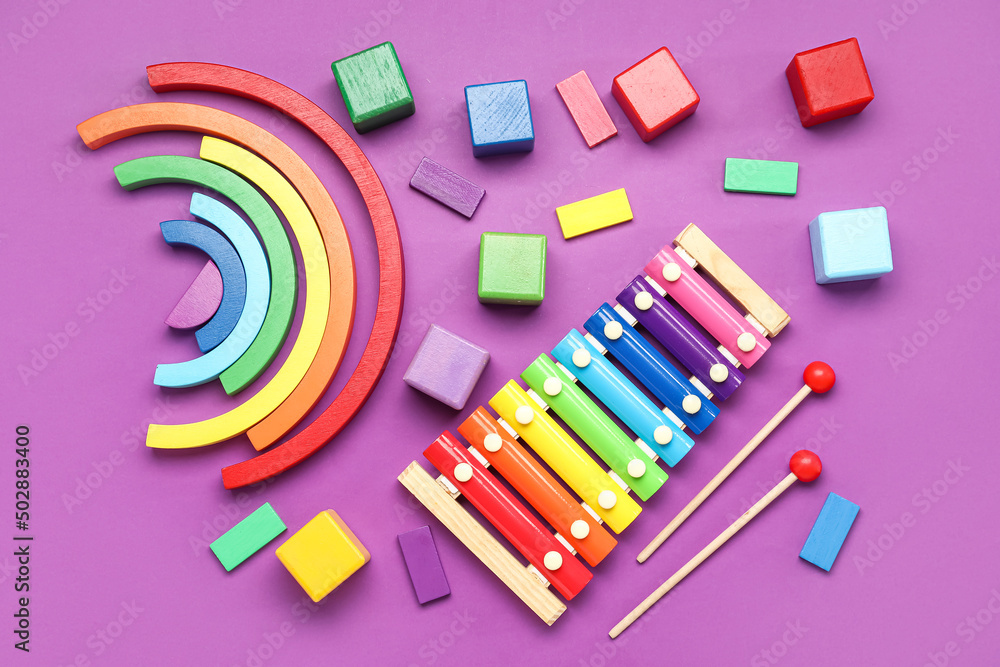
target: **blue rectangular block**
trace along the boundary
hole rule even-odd
[[[888,229],[886,208],[879,206],[875,207],[822,213],[808,225],[814,266],[815,280],[818,284],[825,284],[876,278],[892,271],[892,256]]]
[[[831,492],[826,500],[800,553],[800,557],[827,571],[831,569],[845,539],[859,511],[858,505]]]
[[[609,305],[605,303],[586,321],[585,328],[604,346],[669,409],[695,434],[701,433],[718,415],[718,408],[695,388],[688,379]]]
[[[552,351],[553,356],[592,393],[613,412],[669,466],[673,468],[688,452],[694,443],[690,436],[668,418],[630,381],[575,329],[570,331]]]
[[[527,84],[524,80],[511,81],[468,86],[465,90],[474,157],[482,157],[507,153],[533,151],[534,135]]]

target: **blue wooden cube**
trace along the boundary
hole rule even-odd
[[[466,86],[465,91],[474,157],[481,157],[500,154],[532,151],[534,144],[534,134],[527,85],[525,80],[512,81]]]
[[[893,266],[886,211],[884,207],[875,207],[822,213],[809,224],[809,229],[816,283],[823,284],[862,280],[876,278],[892,271]]]

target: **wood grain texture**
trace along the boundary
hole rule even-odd
[[[413,461],[398,477],[399,481],[458,539],[540,618],[548,625],[552,625],[566,609],[565,605],[536,577],[523,566],[423,469]]]
[[[410,187],[423,193],[470,219],[475,212],[486,191],[484,189],[427,157],[423,157],[410,181]]]
[[[457,410],[462,409],[490,359],[489,351],[439,326],[432,324],[425,335],[403,376],[403,381],[408,385],[428,395]]]
[[[544,235],[490,232],[481,234],[478,282],[478,298],[481,303],[495,303],[513,305],[538,305],[543,301],[545,292],[547,237]]]
[[[319,107],[298,93],[268,78],[239,69],[207,63],[173,63],[147,67],[151,87],[158,92],[173,90],[201,90],[234,94],[265,104],[294,118],[321,139],[338,157],[358,185],[372,219],[379,259],[379,293],[372,331],[357,367],[341,392],[319,417],[289,441],[253,459],[223,469],[223,482],[227,488],[237,488],[263,480],[291,467],[318,451],[346,425],[362,407],[381,377],[395,342],[402,310],[404,282],[403,256],[396,220],[385,190],[370,163],[358,146],[336,122]],[[258,424],[258,429],[271,428],[277,410]],[[254,429],[249,434],[252,440],[258,431]],[[282,431],[280,427],[267,432]]]
[[[875,97],[857,38],[848,39],[801,52],[795,55],[786,69],[786,75],[802,126],[808,127],[861,112]]]
[[[739,304],[762,325],[769,336],[774,338],[790,321],[790,316],[702,231],[695,224],[690,224],[675,237],[674,243],[690,255],[723,291]]]
[[[208,261],[182,296],[164,322],[170,327],[183,330],[196,328],[207,322],[217,312],[223,297],[223,286],[222,277],[218,269],[213,262]]]
[[[293,172],[304,167],[315,181],[294,180],[294,184],[312,209],[319,206],[318,200],[329,195],[315,176],[294,152],[272,135],[243,119],[219,110],[195,105],[171,103],[157,103],[107,113],[81,124],[78,128],[86,141],[95,148],[110,141],[112,136],[119,138],[144,131],[171,129],[192,130],[225,138],[238,137],[237,143],[249,147],[277,167]],[[244,432],[266,415],[272,417],[287,395],[278,392],[278,387],[287,387],[288,383],[273,381],[290,372],[283,366],[268,385],[245,403],[213,419],[182,425],[151,425],[147,433],[147,446],[171,448],[201,446],[227,439]],[[248,183],[231,172],[207,161],[184,158],[224,173],[236,180],[264,201]],[[353,263],[348,272],[353,282]],[[273,211],[268,204],[265,209],[273,216]]]
[[[615,77],[612,86],[612,94],[644,142],[649,142],[677,123],[694,113],[700,101],[699,96],[668,49],[662,47]]]
[[[617,134],[617,129],[600,99],[586,72],[582,70],[559,83],[555,86],[590,149]]]
[[[479,157],[518,152],[527,152],[534,149],[534,132],[527,83],[523,80],[503,82],[466,86],[465,91],[472,143],[473,155]]]
[[[820,213],[808,226],[814,266],[815,279],[818,284],[826,284],[877,278],[892,271],[893,265],[886,208],[879,206],[867,208]]]
[[[385,42],[333,62],[331,67],[353,124],[357,132],[364,133],[413,114],[415,110],[414,100],[392,42]]]
[[[242,260],[229,241],[213,227],[186,220],[163,221],[160,225],[165,242],[172,246],[185,246],[204,251],[211,259],[206,268],[210,265],[220,277],[223,288],[222,297],[217,310],[208,322],[195,333],[201,352],[208,352],[225,340],[235,327],[243,311],[247,293],[247,278]]]

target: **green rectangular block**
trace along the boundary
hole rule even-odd
[[[546,355],[542,353],[520,376],[573,431],[643,500],[647,500],[667,481],[668,475],[631,439]]]
[[[741,192],[782,195],[795,195],[797,190],[798,163],[792,162],[726,158],[724,190],[732,192]]]
[[[481,235],[480,259],[478,285],[478,297],[480,302],[519,305],[536,305],[541,303],[544,297],[546,254],[546,235],[486,232]]]
[[[210,547],[227,571],[231,571],[284,531],[286,527],[268,502],[263,505],[213,542]]]
[[[394,48],[391,42],[386,42],[335,61],[331,66],[355,129],[361,134],[413,114],[415,109],[413,97]]]

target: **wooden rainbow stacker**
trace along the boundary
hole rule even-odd
[[[571,329],[549,354],[543,353],[520,374],[528,389],[511,379],[488,401],[498,417],[479,406],[457,429],[462,439],[446,431],[423,453],[440,474],[435,480],[415,460],[399,476],[399,481],[545,622],[551,626],[567,608],[548,588],[550,584],[566,601],[577,595],[593,577],[577,556],[594,567],[618,544],[612,533],[621,533],[642,511],[631,492],[645,502],[668,480],[658,460],[672,468],[695,444],[691,436],[707,428],[720,411],[712,400],[725,401],[745,379],[741,368],[755,364],[770,346],[770,340],[789,322],[789,316],[695,225],[689,225],[675,240],[676,247],[664,247],[612,302],[600,305],[580,330]],[[527,568],[456,501],[463,494],[528,561]],[[555,530],[554,535],[489,469],[502,475],[514,490]],[[653,400],[606,358],[609,353],[658,400]],[[702,272],[744,310],[742,314],[704,278]],[[653,346],[646,336],[656,339],[684,370]],[[708,339],[682,311],[694,318],[715,340]],[[569,433],[547,414],[550,409],[569,427]],[[604,410],[616,416],[631,433],[620,428]],[[536,454],[562,481],[541,466]],[[581,384],[599,401],[593,400],[576,385]],[[601,459],[599,464],[577,439]]]

